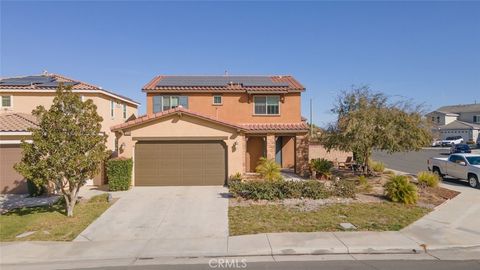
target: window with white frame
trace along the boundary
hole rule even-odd
[[[188,97],[186,96],[153,96],[153,111],[154,113],[164,111],[181,106],[185,108],[188,108]]]
[[[280,101],[280,97],[278,96],[255,96],[254,99],[254,114],[257,115],[279,115],[280,111],[279,107]]]
[[[126,104],[123,104],[123,118],[126,119],[127,117],[127,108]]]
[[[213,105],[221,105],[222,103],[222,96],[220,95],[214,95],[213,98]]]
[[[480,123],[480,115],[474,115],[473,118],[473,122],[476,123]]]
[[[2,94],[1,99],[1,107],[4,108],[11,108],[12,106],[12,96],[8,95],[7,97],[7,95],[3,96]]]
[[[110,109],[111,117],[113,118],[115,115],[115,102],[112,100],[110,103]]]

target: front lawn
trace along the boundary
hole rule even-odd
[[[0,241],[23,241],[28,240],[51,241],[71,241],[106,210],[112,204],[107,201],[107,195],[94,196],[89,202],[81,202],[76,205],[74,211],[74,217],[67,217],[63,204],[59,203],[49,206],[16,209],[0,216]],[[23,238],[16,238],[16,235],[31,231],[36,231],[33,234]]]
[[[229,223],[230,235],[238,235],[262,233],[283,232],[304,232],[327,231],[341,231],[339,224],[343,222],[349,222],[355,225],[358,231],[393,231],[401,229],[428,213],[429,209],[417,206],[410,206],[396,203],[385,202],[381,203],[367,203],[333,204],[323,206],[311,211],[305,211],[300,208],[291,207],[282,205],[263,205],[235,206],[229,208]]]

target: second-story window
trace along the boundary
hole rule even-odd
[[[153,96],[153,113],[159,112],[162,111],[162,96]]]
[[[1,107],[4,108],[11,108],[12,106],[12,96],[1,96]]]
[[[186,96],[153,96],[153,112],[155,113],[157,112],[164,111],[181,106],[185,108],[188,108],[188,97]]]
[[[127,105],[125,104],[123,104],[123,118],[126,119],[127,117]]]
[[[257,115],[279,115],[279,106],[280,100],[279,96],[258,96],[254,97],[254,114]]]
[[[115,114],[115,102],[112,100],[111,99],[110,106],[110,113],[112,118],[114,118]]]
[[[476,123],[480,123],[480,115],[477,115],[473,116],[473,122]]]
[[[221,105],[222,103],[222,96],[218,95],[214,95],[216,96],[213,96],[213,105]]]

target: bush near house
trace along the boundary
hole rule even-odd
[[[42,195],[46,192],[46,188],[42,184],[38,184],[31,180],[27,180],[27,184],[28,192],[30,197],[37,197]]]
[[[385,185],[385,194],[391,201],[396,202],[400,202],[406,204],[413,204],[417,203],[418,195],[416,186],[409,181],[409,177],[404,175],[395,175],[390,177],[388,181]]]
[[[243,182],[237,181],[231,181],[228,188],[234,197],[240,197],[245,199],[260,200],[277,200],[295,198],[307,198],[316,199],[327,198],[331,195],[326,187],[322,183],[313,180],[299,181],[298,182],[292,181],[286,181],[281,180],[277,181],[247,181]]]
[[[281,173],[281,169],[280,165],[276,163],[277,162],[273,159],[269,159],[262,157],[259,161],[258,165],[255,170],[258,173],[266,180],[269,181],[274,181],[281,180],[282,178]]]
[[[106,170],[108,181],[110,191],[117,191],[128,190],[131,184],[132,169],[133,165],[132,159],[118,158],[116,159],[112,159],[107,162]]]
[[[326,187],[323,183],[315,180],[295,181],[287,181],[281,180],[279,181],[231,181],[229,184],[229,189],[234,197],[255,200],[276,200],[300,198],[319,199],[323,199],[334,196],[349,198],[355,198],[355,184],[353,181],[341,180],[335,181],[330,187]]]
[[[317,174],[325,176],[330,176],[331,172],[331,168],[332,169],[334,165],[332,161],[322,158],[318,159],[312,159],[311,162],[311,167]]]
[[[432,187],[437,187],[439,183],[440,180],[438,175],[434,173],[426,171],[425,171],[418,173],[417,179],[420,186],[425,187],[425,186]]]

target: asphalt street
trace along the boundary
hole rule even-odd
[[[386,152],[382,152],[378,151],[374,152],[372,157],[374,161],[379,161],[383,162],[386,166],[388,168],[413,174],[417,174],[418,172],[427,170],[427,160],[432,157],[447,157],[449,154],[449,148],[440,148],[438,149],[423,149],[417,152],[402,152],[390,154]]]
[[[285,262],[262,262],[242,263],[240,257],[237,263],[225,264],[219,265],[217,260],[213,263],[201,264],[165,265],[145,265],[139,266],[117,267],[87,268],[91,269],[132,270],[143,269],[149,270],[166,269],[178,270],[183,269],[191,270],[234,269],[245,269],[260,270],[269,269],[290,270],[294,269],[301,270],[303,269],[308,270],[318,269],[333,270],[347,270],[351,269],[360,270],[447,270],[475,270],[480,269],[480,261],[471,260],[469,261],[450,261],[428,260],[413,260],[408,261],[404,260],[390,261],[386,260],[364,261],[360,260],[350,261],[307,261]]]

